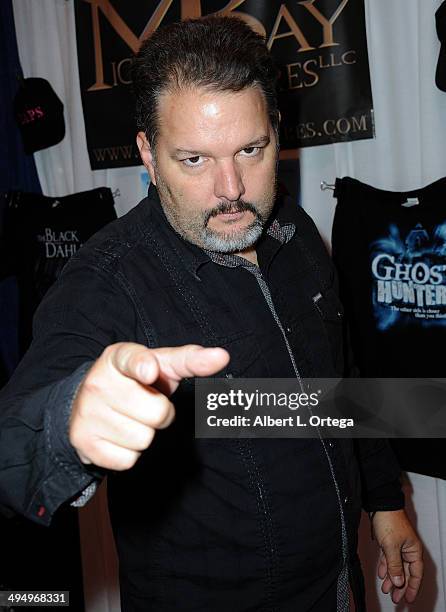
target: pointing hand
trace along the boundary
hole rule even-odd
[[[169,398],[176,389],[183,378],[197,376],[211,376],[226,366],[229,361],[229,354],[222,348],[206,348],[196,345],[187,345],[178,347],[153,349],[134,343],[119,343],[107,347],[93,365],[82,382],[74,401],[69,426],[69,440],[83,463],[114,470],[126,470],[134,465],[143,451],[149,447],[157,430],[169,426],[174,418],[175,410]]]

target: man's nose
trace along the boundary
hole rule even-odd
[[[245,192],[245,188],[240,170],[234,160],[225,160],[220,162],[216,171],[214,188],[215,196],[220,199],[225,199],[231,201],[236,201],[240,199]]]

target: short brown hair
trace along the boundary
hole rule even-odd
[[[144,131],[152,147],[154,147],[158,131],[158,100],[162,93],[192,86],[202,87],[217,91],[232,91],[237,92],[249,87],[258,87],[263,93],[272,127],[278,133],[279,116],[277,104],[276,87],[279,72],[269,51],[266,46],[264,38],[253,30],[243,21],[235,17],[216,17],[212,16],[170,24],[160,28],[144,41],[132,65],[133,90],[136,98],[136,118],[138,130]]]

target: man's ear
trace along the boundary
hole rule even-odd
[[[153,155],[151,147],[149,142],[144,132],[140,131],[137,135],[136,140],[137,145],[139,150],[142,161],[148,172],[152,183],[156,186],[156,180],[155,175]]]

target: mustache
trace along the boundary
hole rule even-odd
[[[235,213],[247,211],[252,212],[254,216],[259,217],[258,209],[251,203],[241,199],[234,202],[221,202],[216,206],[208,210],[205,214],[205,223],[207,223],[211,218],[221,214]]]

